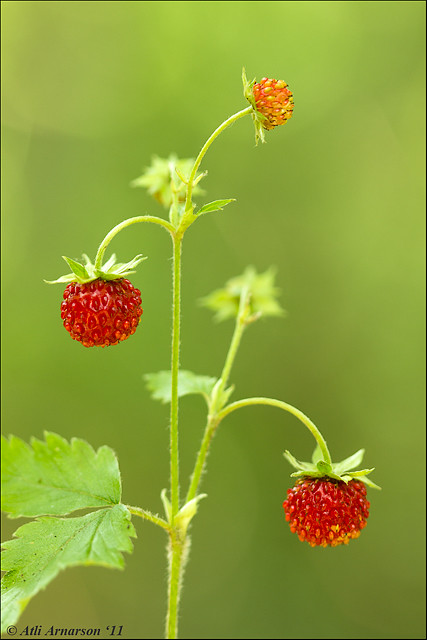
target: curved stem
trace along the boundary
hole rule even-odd
[[[100,270],[104,254],[107,247],[113,238],[123,229],[133,224],[141,222],[148,222],[157,224],[163,227],[173,235],[174,233],[174,228],[172,224],[160,218],[153,216],[139,216],[130,218],[123,221],[117,225],[105,236],[98,249],[95,260],[95,268]]]
[[[170,473],[172,516],[172,523],[179,509],[179,465],[178,442],[178,384],[179,362],[180,340],[180,315],[181,267],[182,237],[174,236],[173,241],[173,324],[172,328],[171,381],[170,444]]]
[[[279,400],[262,397],[253,397],[234,402],[224,408],[217,414],[218,424],[228,415],[239,408],[256,405],[267,405],[279,408],[290,413],[299,419],[310,431],[316,440],[322,452],[324,459],[328,464],[332,463],[330,454],[326,442],[320,432],[311,420],[303,413],[298,409],[289,404]]]
[[[191,210],[191,200],[195,176],[198,169],[204,156],[212,143],[221,132],[240,118],[252,112],[254,107],[250,106],[236,113],[222,123],[212,134],[205,143],[196,159],[191,172],[188,182],[187,194],[186,195],[185,211]]]
[[[149,521],[161,527],[169,532],[170,528],[169,524],[164,520],[158,516],[153,514],[150,512],[141,508],[125,505],[129,512],[140,517]]]

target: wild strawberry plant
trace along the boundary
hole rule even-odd
[[[129,218],[115,226],[102,241],[93,262],[84,254],[82,263],[65,257],[71,272],[52,282],[66,284],[61,307],[61,320],[70,337],[88,348],[113,346],[132,336],[139,326],[143,314],[141,294],[127,278],[144,258],[140,254],[127,263],[117,263],[115,254],[103,263],[109,244],[121,230],[138,223],[157,224],[168,233],[172,241],[173,271],[171,370],[144,375],[153,399],[170,404],[170,489],[160,492],[165,514],[159,516],[142,507],[122,503],[120,474],[117,457],[111,448],[104,446],[96,451],[85,441],[75,438],[68,442],[59,435],[46,431],[44,442],[34,438],[29,445],[14,436],[3,440],[2,459],[2,506],[11,518],[26,517],[35,520],[18,528],[13,539],[4,543],[3,568],[6,572],[2,582],[2,630],[14,624],[31,599],[51,582],[60,571],[68,566],[97,564],[113,568],[123,568],[123,552],[132,552],[133,516],[147,520],[164,531],[168,538],[168,581],[166,638],[177,638],[179,601],[184,566],[189,556],[189,528],[204,494],[200,492],[208,452],[219,425],[232,412],[255,405],[272,406],[292,414],[313,434],[316,444],[311,462],[300,462],[286,450],[285,457],[297,469],[291,475],[297,478],[295,487],[289,490],[283,507],[292,532],[312,546],[338,546],[358,537],[370,514],[365,485],[378,488],[368,477],[372,469],[353,470],[361,463],[364,451],[360,450],[342,462],[333,463],[325,440],[313,422],[297,408],[281,400],[267,397],[252,397],[230,402],[234,387],[230,383],[230,376],[243,333],[262,316],[281,316],[283,311],[278,301],[273,270],[258,274],[252,266],[202,300],[222,320],[234,317],[235,327],[220,377],[203,376],[180,368],[181,286],[182,245],[185,233],[202,215],[224,209],[233,199],[219,199],[198,207],[192,200],[202,194],[199,184],[205,175],[198,170],[209,147],[226,128],[247,115],[253,118],[256,142],[265,140],[265,132],[286,123],[293,113],[293,95],[285,82],[264,78],[259,82],[248,82],[243,72],[244,94],[250,104],[223,122],[206,141],[196,159],[154,158],[151,166],[132,184],[145,188],[169,213],[168,219],[149,215]],[[178,414],[179,398],[189,394],[202,394],[207,404],[206,425],[187,490],[183,492],[179,480]],[[74,511],[89,508],[87,515],[70,517]]]

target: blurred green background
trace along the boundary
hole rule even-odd
[[[185,638],[424,638],[424,625],[424,118],[425,2],[2,2],[3,71],[3,431],[28,439],[50,429],[67,438],[84,437],[95,447],[108,443],[117,452],[122,470],[124,502],[161,512],[160,490],[168,485],[168,408],[151,400],[143,385],[142,374],[169,368],[171,283],[170,241],[156,226],[138,225],[121,233],[110,246],[125,261],[140,252],[150,257],[132,278],[143,294],[144,318],[135,336],[114,349],[85,349],[68,337],[58,314],[63,288],[42,283],[68,271],[61,254],[78,259],[83,251],[93,256],[106,231],[124,218],[144,214],[165,215],[143,190],[128,187],[155,155],[194,156],[213,129],[229,115],[245,107],[240,78],[243,65],[249,76],[284,78],[295,94],[294,118],[286,125],[267,134],[268,144],[255,147],[250,117],[239,122],[222,135],[206,157],[205,203],[218,198],[238,198],[223,212],[204,216],[186,235],[183,259],[182,366],[202,374],[219,375],[232,331],[232,322],[217,324],[196,301],[251,264],[261,271],[275,264],[287,318],[262,320],[248,330],[232,374],[236,398],[264,394],[291,402],[310,416],[323,432],[336,460],[366,447],[365,461],[383,492],[370,491],[371,516],[362,537],[347,548],[312,549],[290,533],[282,508],[292,470],[281,455],[287,447],[300,459],[310,458],[314,442],[296,419],[270,408],[246,409],[227,418],[215,438],[202,488],[208,494],[192,527],[193,541],[182,600],[180,635]],[[166,583],[164,533],[138,520],[135,549],[123,573],[94,567],[68,569],[30,603],[19,624],[71,627],[123,625],[125,638],[162,638]],[[181,404],[181,481],[185,487],[204,425],[205,409],[202,398],[188,397]],[[4,520],[4,537],[9,537],[21,521]]]

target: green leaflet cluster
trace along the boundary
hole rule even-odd
[[[56,434],[45,432],[45,442],[33,439],[30,446],[12,435],[9,440],[2,438],[2,508],[11,518],[24,517],[36,517],[37,519],[18,528],[13,539],[3,543],[2,570],[7,571],[2,580],[2,631],[16,622],[30,599],[49,584],[63,568],[78,565],[100,565],[112,568],[124,568],[123,552],[132,553],[133,547],[130,537],[136,537],[129,510],[120,503],[121,493],[120,473],[117,459],[112,449],[104,445],[97,452],[84,440],[73,438],[70,443]],[[87,507],[98,509],[79,517],[59,517]]]

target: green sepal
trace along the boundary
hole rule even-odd
[[[249,102],[253,109],[252,113],[252,117],[254,125],[255,133],[255,141],[257,145],[259,140],[263,143],[265,143],[265,138],[264,129],[262,125],[263,121],[266,120],[266,117],[258,111],[253,93],[253,87],[257,79],[253,79],[252,81],[248,81],[245,72],[245,68],[243,68],[242,73],[243,90],[244,96]]]
[[[356,453],[342,461],[334,465],[334,471],[338,474],[353,469],[361,464],[365,451],[364,449],[359,449]]]
[[[107,262],[99,268],[96,268],[87,255],[83,254],[84,265],[66,256],[62,256],[72,270],[72,273],[64,275],[53,281],[43,280],[48,284],[77,282],[81,284],[89,283],[97,279],[101,279],[109,281],[123,278],[135,272],[135,267],[143,261],[148,259],[140,254],[127,263],[116,263],[116,254],[113,254]]]
[[[90,276],[86,268],[82,265],[76,261],[72,259],[65,256],[62,256],[69,266],[72,271],[75,275],[79,281],[86,282],[90,280]]]
[[[316,470],[313,464],[312,464],[308,462],[301,462],[296,459],[287,449],[283,454],[290,464],[300,472],[301,471],[315,472]]]
[[[372,488],[382,489],[367,477],[374,469],[364,469],[356,471],[351,471],[361,463],[365,450],[361,449],[351,456],[337,463],[330,463],[324,460],[322,452],[318,444],[313,453],[311,462],[304,462],[297,460],[287,449],[284,453],[284,456],[288,461],[297,471],[292,473],[290,477],[312,477],[316,478],[325,477],[329,477],[338,481],[342,481],[347,484],[354,479],[360,480]]]
[[[204,205],[197,211],[195,213],[196,216],[199,216],[205,213],[221,210],[228,204],[235,201],[237,199],[222,199],[216,200],[211,202]]]
[[[323,455],[320,446],[317,444],[315,449],[312,455],[312,462],[315,466],[320,460],[323,460]]]

